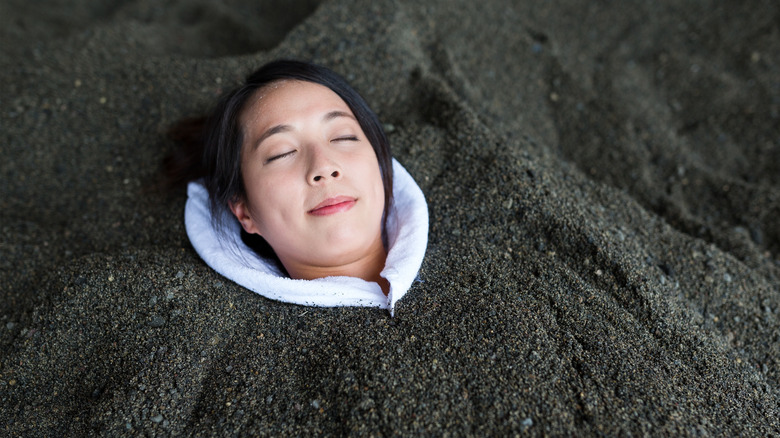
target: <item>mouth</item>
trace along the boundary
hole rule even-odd
[[[314,208],[308,211],[308,213],[317,216],[326,216],[346,211],[352,208],[358,200],[354,198],[345,196],[336,196],[338,197],[329,198],[321,202]]]

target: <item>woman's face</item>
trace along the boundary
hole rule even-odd
[[[381,230],[384,205],[384,188],[375,152],[346,103],[329,88],[309,82],[286,80],[273,83],[257,91],[244,110],[240,120],[244,135],[242,147],[242,175],[247,197],[232,204],[231,209],[247,232],[262,235],[271,246],[293,278],[314,278],[318,275],[298,274],[305,268],[327,272],[328,268],[346,266],[384,249],[382,245]]]

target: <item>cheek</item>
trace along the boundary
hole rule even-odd
[[[368,176],[366,180],[372,182],[373,193],[379,210],[382,211],[384,210],[385,191],[382,176],[382,174],[377,162],[375,161],[373,165],[367,170]]]
[[[373,161],[373,165],[372,163],[371,169],[373,169],[375,185],[377,191],[379,191],[381,196],[384,197],[384,189],[382,173],[375,155],[372,155]]]
[[[292,200],[301,198],[296,191],[296,187],[292,184],[286,183],[284,178],[277,178],[270,177],[266,178],[258,178],[254,180],[251,188],[247,186],[248,197],[250,200],[250,209],[253,219],[261,233],[266,235],[274,232],[281,222],[283,224],[285,220],[289,220],[290,210],[293,204]]]
[[[380,198],[380,202],[384,203],[385,194],[385,190],[382,177],[382,173],[379,169],[376,174],[375,181],[375,189],[378,197]]]

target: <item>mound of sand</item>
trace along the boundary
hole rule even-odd
[[[472,2],[383,0],[287,1],[30,1],[10,0],[0,4],[1,202],[0,281],[0,430],[8,436],[188,435],[438,434],[507,436],[523,431],[537,435],[780,435],[780,261],[780,7],[774,2],[599,2]],[[147,189],[170,145],[161,134],[173,120],[205,112],[218,95],[263,63],[281,56],[311,60],[338,70],[360,90],[384,121],[396,157],[420,183],[431,208],[431,235],[421,279],[401,302],[395,318],[377,309],[299,307],[266,300],[216,275],[193,253],[183,229],[184,192],[171,197]]]

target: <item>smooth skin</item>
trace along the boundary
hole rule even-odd
[[[231,203],[230,208],[246,232],[262,236],[274,250],[290,276],[297,279],[311,279],[332,276],[351,276],[378,283],[386,295],[390,285],[379,275],[385,265],[386,251],[382,242],[382,219],[384,207],[384,189],[376,154],[346,103],[331,90],[318,84],[294,80],[283,80],[259,89],[248,103],[241,116],[244,137],[241,166],[246,197]]]

